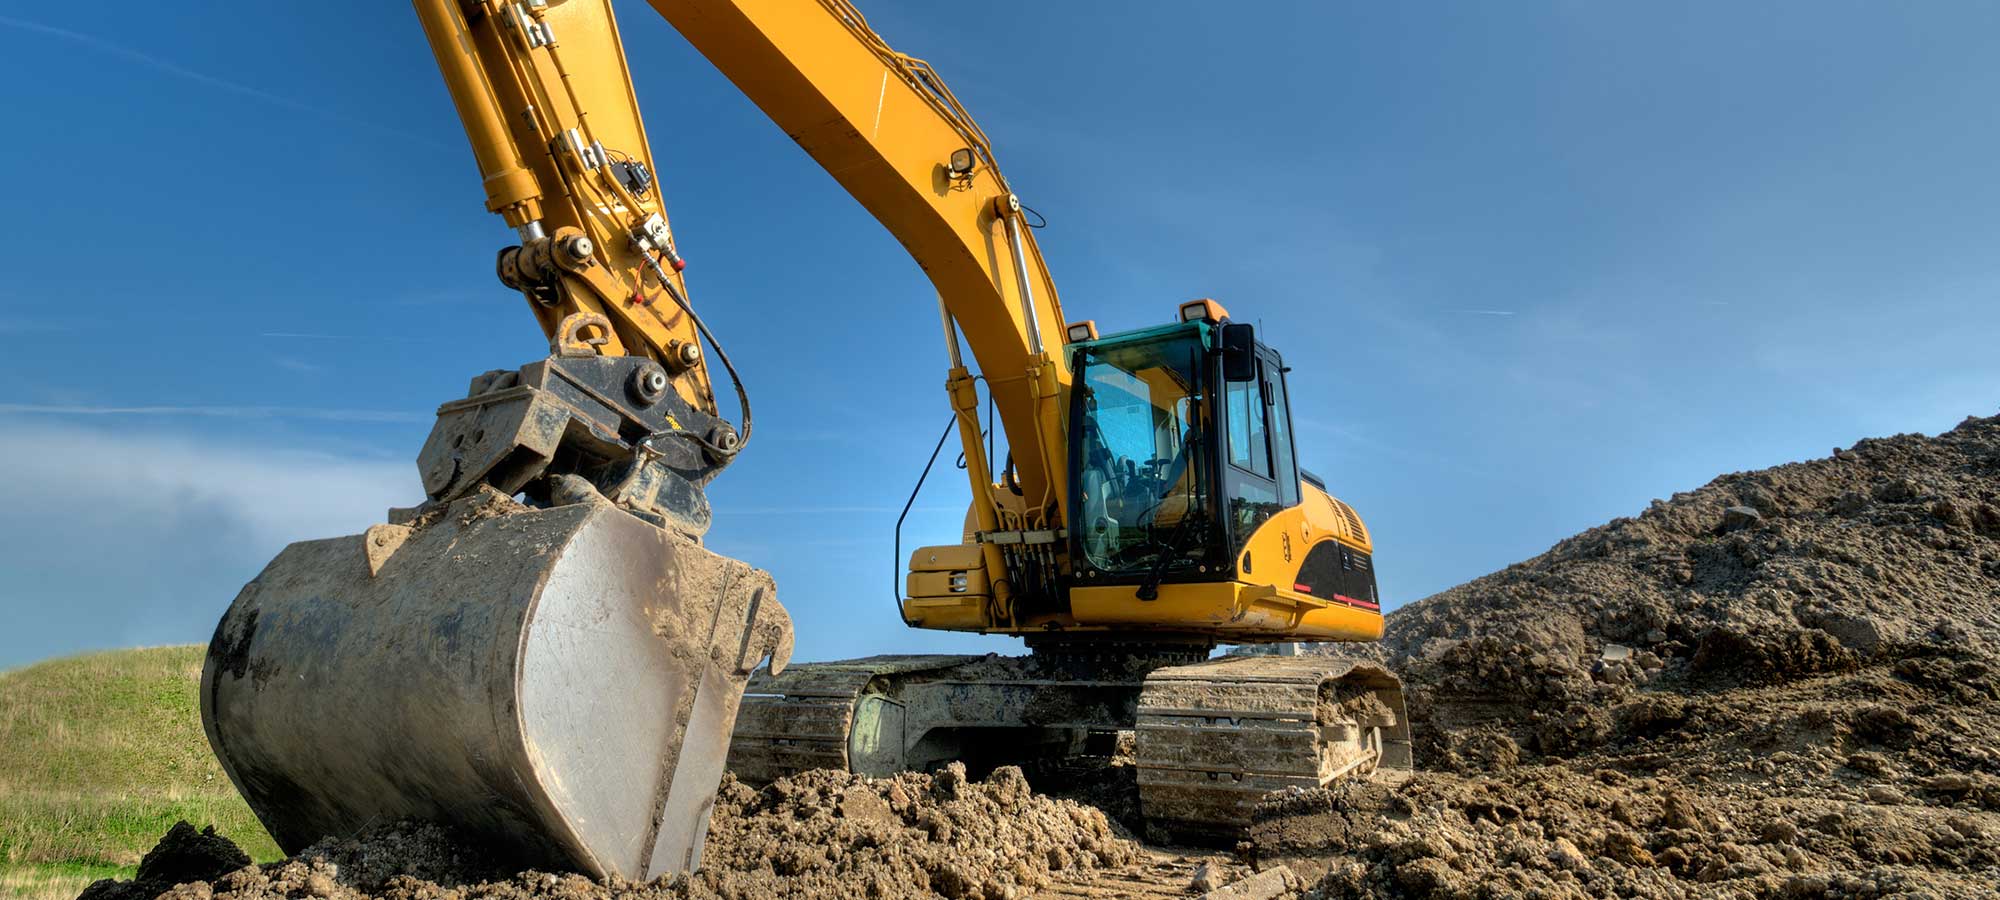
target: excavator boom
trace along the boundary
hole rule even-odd
[[[1053,279],[986,136],[927,62],[890,49],[848,0],[648,0],[661,15],[886,227],[922,267],[937,290],[949,329],[959,329],[990,386],[998,419],[1014,448],[1018,485],[1036,508],[1065,503],[1066,469],[1060,407],[1070,381],[1062,352],[1065,319]],[[948,352],[957,357],[956,339],[948,336]]]

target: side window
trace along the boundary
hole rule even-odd
[[[1283,506],[1279,500],[1283,487],[1273,480],[1271,415],[1265,379],[1276,371],[1259,359],[1259,378],[1246,382],[1225,384],[1225,394],[1230,464],[1225,473],[1229,507],[1228,513],[1233,556],[1241,553],[1251,534]]]
[[[1300,480],[1296,466],[1294,444],[1283,368],[1267,359],[1264,372],[1269,392],[1270,404],[1268,416],[1275,467],[1275,478],[1278,483],[1280,502],[1287,507],[1296,506],[1301,500]]]
[[[1266,423],[1266,410],[1259,381],[1228,383],[1225,388],[1229,434],[1229,459],[1232,464],[1267,479],[1272,475]]]

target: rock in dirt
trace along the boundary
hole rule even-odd
[[[1756,526],[1762,522],[1764,517],[1758,509],[1747,506],[1732,506],[1725,509],[1723,514],[1722,529],[1731,530]]]
[[[1204,893],[1201,900],[1275,900],[1295,894],[1297,879],[1287,867],[1280,865]]]
[[[1190,882],[1189,889],[1199,893],[1207,893],[1221,886],[1223,878],[1222,867],[1213,861],[1209,861],[1201,864],[1196,870]]]

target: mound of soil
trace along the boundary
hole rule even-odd
[[[1899,896],[1945,898],[1993,897],[2000,863],[2000,819],[1974,805],[1954,808],[1962,794],[1928,791],[1922,796],[1863,802],[1807,798],[1755,790],[1718,791],[1670,777],[1630,775],[1617,769],[1541,765],[1500,778],[1427,772],[1399,788],[1360,784],[1267,799],[1252,837],[1259,850],[1285,853],[1295,869],[1322,874],[1307,896],[1326,898],[1421,897],[1663,898],[1706,897],[1818,898]]]
[[[532,898],[655,900],[698,898],[956,898],[992,900],[1025,896],[1060,874],[1126,864],[1138,857],[1138,846],[1119,837],[1099,810],[1034,794],[1018,768],[1001,767],[983,782],[969,782],[961,765],[953,764],[934,776],[910,774],[880,780],[821,770],[783,779],[758,792],[726,777],[719,795],[700,872],[647,884],[541,872],[507,873],[503,864],[484,859],[433,826],[402,823],[347,839],[323,841],[292,859],[257,867],[212,832],[209,865],[174,870],[194,877],[151,882],[144,867],[135,883],[102,882],[85,895],[93,900],[148,900],[163,893],[170,900],[272,900],[311,897],[333,900],[528,900]]]
[[[908,773],[880,781],[833,771],[809,772],[781,780],[758,792],[726,780],[700,874],[682,881],[680,896],[742,898],[780,896],[1001,898],[1019,896],[1048,883],[1051,873],[1120,865],[1136,857],[1138,846],[1117,836],[1103,814],[1096,809],[1034,794],[1019,768],[1001,766],[982,783],[968,782],[963,766],[955,762],[934,776]]]
[[[2000,418],[1973,418],[1937,438],[1909,435],[1860,442],[1825,459],[1730,475],[1559,543],[1545,554],[1393,612],[1379,648],[1324,648],[1382,658],[1406,678],[1422,773],[1403,786],[1356,785],[1270,798],[1260,809],[1250,852],[1322,874],[1311,897],[1979,897],[2000,895],[2000,532]]]
[[[181,883],[207,881],[249,865],[252,859],[232,842],[216,833],[213,827],[198,831],[183,820],[171,828],[153,849],[146,853],[139,864],[134,879],[124,882],[105,879],[91,884],[79,895],[79,900],[149,900]]]
[[[1432,737],[1420,749],[1425,767],[1454,766],[1465,738],[1503,733],[1532,753],[1567,755],[1608,738],[1618,725],[1588,713],[1628,702],[1650,687],[1680,694],[1846,673],[1910,656],[1991,659],[2000,645],[2000,418],[1975,418],[1936,438],[1911,435],[1863,441],[1828,458],[1724,477],[1563,541],[1542,555],[1393,612],[1379,653],[1417,689],[1419,731]]]

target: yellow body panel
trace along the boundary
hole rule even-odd
[[[1069,632],[1147,631],[1176,634],[1206,634],[1225,643],[1255,643],[1289,641],[1351,642],[1380,640],[1384,621],[1378,612],[1324,601],[1289,589],[1232,581],[1224,582],[1164,584],[1156,601],[1139,601],[1134,585],[1074,587],[1069,591],[1071,614],[1018,627],[992,626],[983,609],[984,595],[911,596],[903,602],[903,614],[913,627],[1001,634],[1042,634],[1052,625]]]
[[[989,620],[986,604],[989,597],[961,595],[936,597],[910,597],[905,599],[903,606],[904,619],[912,627],[927,629],[986,633],[992,630],[986,626]]]
[[[1352,598],[1353,603],[1334,596],[1317,596],[1297,590],[1301,568],[1312,549],[1326,542],[1336,542],[1364,554],[1372,554],[1372,543],[1364,524],[1349,506],[1312,485],[1303,484],[1301,504],[1278,512],[1257,527],[1236,559],[1238,577],[1248,590],[1269,592],[1296,602],[1318,604],[1323,614],[1303,617],[1298,633],[1277,640],[1375,641],[1381,637],[1382,617],[1375,597]],[[1342,636],[1325,636],[1316,630],[1329,625],[1344,630]]]
[[[1054,628],[1067,631],[1147,631],[1208,634],[1223,642],[1244,643],[1295,641],[1375,641],[1383,634],[1381,611],[1330,597],[1319,597],[1296,589],[1300,569],[1311,548],[1332,540],[1367,555],[1373,548],[1366,527],[1350,507],[1310,484],[1303,484],[1301,505],[1277,512],[1254,531],[1238,559],[1237,581],[1165,583],[1155,601],[1138,600],[1135,585],[1071,586],[1067,611],[1026,622],[1006,622],[986,610],[988,578],[983,546],[976,543],[920,548],[912,557],[903,616],[914,627],[1007,634],[1039,634]],[[961,579],[967,590],[953,595],[946,587],[953,576]]]
[[[1225,642],[1316,641],[1367,641],[1380,639],[1383,625],[1379,614],[1325,602],[1291,590],[1234,582],[1164,584],[1156,601],[1139,601],[1132,586],[1073,587],[1070,592],[1073,617],[1086,626],[1154,629],[1163,631],[1208,633]]]
[[[1310,484],[1304,484],[1300,505],[1280,511],[1258,526],[1236,559],[1238,577],[1247,582],[1285,587],[1295,583],[1294,577],[1311,547],[1325,540],[1335,540],[1363,553],[1372,553],[1372,543],[1365,526],[1352,508]]]

